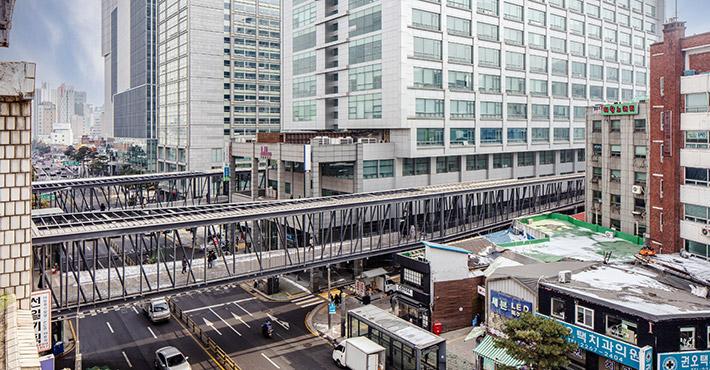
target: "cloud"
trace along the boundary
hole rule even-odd
[[[47,80],[53,88],[62,83],[73,85],[76,89],[87,91],[87,98],[90,103],[103,105],[103,64],[101,54],[101,0],[23,0],[16,2],[13,18],[13,24],[10,36],[10,48],[0,50],[0,60],[21,60],[35,62],[37,66],[37,83]]]

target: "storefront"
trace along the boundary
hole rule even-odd
[[[495,345],[495,339],[491,336],[486,336],[478,346],[473,350],[476,359],[477,369],[484,370],[495,370],[500,367],[511,368],[520,368],[524,363],[515,359],[509,355],[505,349],[500,348]]]
[[[446,370],[446,343],[444,339],[393,315],[373,305],[368,305],[347,311],[347,337],[365,336],[384,347],[386,351],[386,369],[391,370]]]

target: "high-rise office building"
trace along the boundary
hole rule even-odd
[[[227,0],[220,2],[205,0],[158,0],[158,77],[159,81],[158,150],[158,171],[199,170],[223,167],[230,138],[253,137],[258,132],[278,131],[280,123],[280,0]]]
[[[105,87],[106,127],[105,136],[114,137],[117,141],[142,146],[148,155],[148,171],[154,171],[156,166],[157,140],[157,131],[156,127],[157,111],[156,87],[157,83],[156,60],[157,55],[156,22],[157,13],[156,0],[132,0],[128,1],[103,0],[102,48],[105,61]]]
[[[479,0],[390,1],[378,0],[322,1],[298,0],[285,2],[282,11],[282,131],[345,131],[342,136],[363,137],[364,154],[352,157],[355,169],[312,168],[322,176],[332,173],[355,173],[357,186],[347,185],[342,189],[367,191],[381,188],[503,178],[541,176],[585,170],[585,116],[587,107],[606,101],[630,100],[647,94],[649,45],[657,40],[664,9],[664,0],[585,1],[581,0]],[[234,155],[247,156],[254,151],[237,145]],[[270,150],[274,144],[265,143],[268,152],[284,154],[283,148]],[[339,167],[351,161],[340,158]],[[327,189],[336,193],[345,190]]]
[[[704,258],[710,258],[710,131],[708,127],[710,116],[710,32],[685,37],[685,23],[674,19],[663,26],[663,41],[651,46],[650,75],[650,137],[649,196],[650,210],[649,225],[651,246],[663,253],[685,251]]]

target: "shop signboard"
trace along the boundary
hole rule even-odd
[[[507,318],[518,318],[522,313],[534,311],[532,303],[491,289],[490,294],[490,311]]]
[[[638,102],[632,102],[630,103],[616,103],[606,104],[602,105],[601,109],[603,117],[604,116],[634,115],[638,113]]]
[[[30,309],[32,316],[38,351],[41,352],[47,351],[51,349],[51,290],[32,291],[30,302]]]
[[[657,355],[658,363],[657,370],[710,370],[710,350],[705,350],[703,351],[687,351],[681,352],[661,353]]]
[[[641,348],[614,338],[607,336],[579,326],[554,319],[564,326],[569,329],[570,333],[568,337],[569,341],[576,344],[579,348],[598,355],[612,360],[632,368],[642,370],[650,370],[652,365],[652,347],[648,346]],[[540,314],[537,315],[547,318],[550,317]]]

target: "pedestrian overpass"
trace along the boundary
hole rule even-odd
[[[563,210],[583,206],[585,174],[570,174],[550,177],[442,185],[349,195],[264,202],[193,205],[158,208],[126,209],[33,216],[32,234],[35,284],[37,289],[51,289],[55,319],[62,319],[80,311],[120,304],[148,296],[170,294],[196,288],[276,275],[415,248],[421,240],[445,242],[471,236],[489,229],[506,225],[513,218],[542,212]],[[209,249],[214,251],[215,261],[208,261]]]

